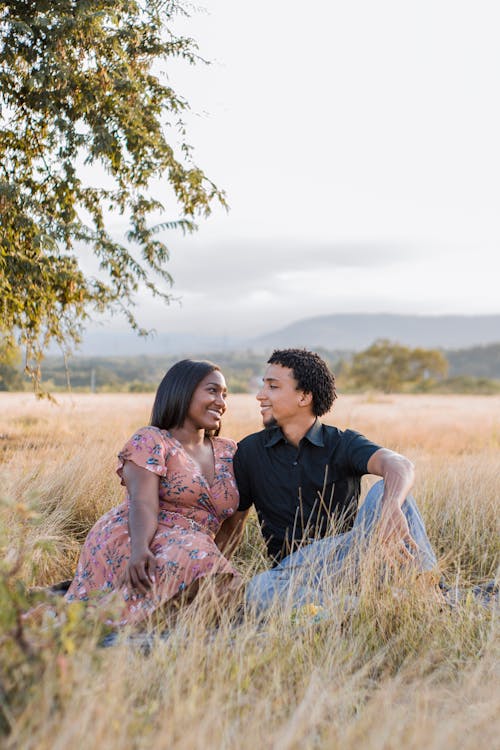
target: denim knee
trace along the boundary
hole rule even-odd
[[[357,530],[361,527],[364,534],[369,533],[373,526],[380,516],[382,505],[382,499],[384,491],[384,481],[381,479],[374,484],[368,492],[364,501],[358,510],[353,526],[353,530]]]
[[[245,589],[245,598],[247,605],[259,611],[269,608],[273,602],[279,595],[282,587],[279,575],[273,570],[269,570],[252,577],[248,582]]]
[[[437,560],[426,533],[425,525],[413,496],[409,493],[401,507],[409,525],[410,533],[418,548],[417,559],[422,570],[430,570],[437,564]],[[380,516],[382,505],[382,498],[384,490],[384,480],[379,480],[370,489],[356,517],[353,529],[366,535],[370,533]]]

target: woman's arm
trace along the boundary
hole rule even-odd
[[[131,539],[131,556],[128,564],[126,583],[142,593],[147,593],[155,581],[155,573],[156,563],[155,558],[149,546],[157,529],[159,504],[159,476],[129,461],[125,461],[122,473],[123,480],[127,488],[129,496],[129,531]]]
[[[241,541],[247,516],[249,511],[237,511],[223,522],[215,538],[215,543],[226,558],[229,559]]]

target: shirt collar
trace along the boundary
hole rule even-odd
[[[317,417],[314,423],[304,437],[306,439],[311,443],[316,446],[320,447],[324,447],[323,432],[323,426]]]
[[[267,448],[272,447],[282,440],[286,440],[279,426],[276,425],[272,427],[265,430],[265,434],[264,445]]]
[[[312,444],[319,447],[324,447],[323,432],[322,425],[318,418],[317,418],[306,434],[303,439],[307,440]],[[266,448],[272,447],[282,440],[287,440],[279,426],[274,426],[266,431],[267,433],[265,437],[264,444]]]

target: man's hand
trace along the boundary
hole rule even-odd
[[[224,520],[215,538],[215,542],[218,547],[224,556],[229,559],[239,544],[241,540],[249,510],[237,511],[231,516]]]
[[[155,583],[156,558],[150,549],[147,547],[139,550],[133,550],[128,565],[126,575],[126,584],[131,588],[137,589],[142,594],[147,594]]]
[[[401,560],[412,560],[414,556],[411,550],[416,551],[418,547],[411,536],[407,520],[401,508],[414,482],[414,465],[405,457],[382,447],[372,455],[368,462],[367,468],[370,473],[383,477],[384,481],[384,492],[378,530],[380,541],[384,548],[387,558],[395,558]]]
[[[384,546],[389,557],[398,556],[403,560],[413,560],[415,555],[411,552],[418,549],[416,544],[411,535],[406,517],[397,503],[383,503],[381,514],[378,526],[378,532],[381,544]]]

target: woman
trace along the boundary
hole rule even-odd
[[[241,514],[234,514],[238,506],[238,495],[232,464],[236,446],[234,441],[218,437],[222,416],[226,409],[227,388],[223,375],[215,364],[205,361],[184,360],[175,364],[165,375],[156,394],[149,426],[141,428],[130,439],[119,454],[118,473],[128,492],[125,501],[102,517],[90,531],[82,550],[75,577],[66,595],[67,600],[87,600],[93,592],[119,592],[120,607],[119,624],[137,624],[151,616],[156,610],[179,597],[193,595],[201,579],[214,575],[220,595],[234,591],[241,585],[240,577],[228,560]]]

